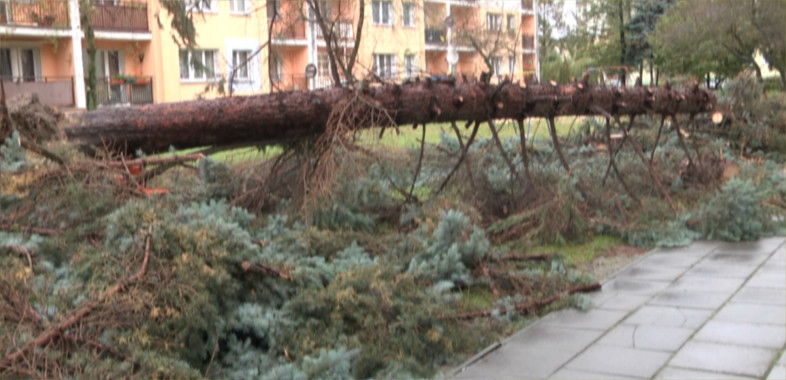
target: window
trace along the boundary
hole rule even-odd
[[[251,55],[251,50],[234,50],[232,56],[232,66],[234,69],[234,80],[249,80],[249,75],[248,62]]]
[[[511,74],[515,74],[516,70],[516,59],[514,56],[510,56],[508,57],[509,69],[509,73]]]
[[[372,1],[372,23],[375,25],[393,25],[393,2],[389,1]]]
[[[406,78],[412,78],[418,75],[417,56],[413,54],[405,55],[405,64]]]
[[[267,2],[267,15],[268,19],[281,19],[280,10],[280,0],[266,0]]]
[[[197,12],[209,12],[213,13],[217,12],[216,4],[216,0],[185,0],[186,11]]]
[[[415,4],[410,2],[404,2],[403,5],[402,18],[402,22],[403,26],[408,27],[415,27]]]
[[[230,0],[230,7],[231,13],[238,14],[248,14],[250,9],[249,8],[249,1],[251,0]]]
[[[396,67],[395,56],[392,54],[374,54],[374,71],[377,76],[382,79],[388,79],[396,77]]]
[[[487,26],[486,24],[487,30],[496,31],[501,31],[502,29],[502,15],[498,13],[487,13]]]
[[[4,48],[0,50],[0,75],[4,78],[8,79],[12,78],[19,81],[23,81],[27,82],[34,81],[41,76],[40,51],[36,48]]]
[[[515,15],[511,14],[507,14],[507,29],[510,34],[515,34],[516,28],[516,19]]]
[[[195,50],[191,52],[181,49],[179,58],[180,62],[180,76],[181,80],[206,80],[216,78],[216,63],[217,51],[211,50]]]
[[[497,56],[493,56],[492,58],[491,56],[491,60],[493,71],[492,75],[500,75],[501,73],[502,61],[502,57]]]
[[[278,53],[275,53],[270,56],[269,67],[271,80],[275,83],[281,83],[283,80],[283,61],[281,57]]]

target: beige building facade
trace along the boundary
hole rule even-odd
[[[157,0],[93,0],[87,17],[95,33],[98,107],[186,101],[200,98],[267,93],[273,91],[318,89],[333,85],[331,62],[322,29],[313,11],[304,0],[186,0],[184,5],[193,18],[196,32],[196,49],[186,50],[172,27],[172,14]],[[360,4],[364,5],[364,22],[353,72],[355,78],[388,81],[401,81],[417,77],[454,75],[474,78],[493,70],[492,82],[505,77],[520,79],[537,76],[537,5],[532,1],[433,0],[392,1],[382,0],[333,0],[318,2],[324,24],[335,38],[331,50],[340,62],[346,62],[355,48]],[[79,11],[79,0],[0,0],[0,73],[7,96],[25,92],[37,93],[42,102],[59,108],[86,109],[86,41]],[[307,76],[307,67],[314,72]]]

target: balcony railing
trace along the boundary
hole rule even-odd
[[[273,26],[272,38],[278,40],[306,40],[306,30],[304,21],[284,22],[280,20],[276,20]]]
[[[125,2],[115,5],[110,3],[102,4],[93,4],[90,14],[90,21],[92,26],[97,30],[126,31],[145,32],[149,31],[147,5],[146,3],[132,2]]]
[[[281,74],[279,78],[274,78],[274,88],[279,91],[305,90],[309,90],[308,80],[304,74]]]
[[[335,22],[333,29],[334,37],[337,36],[340,41],[350,41],[354,39],[354,31],[352,21],[345,20]],[[316,32],[317,38],[324,39],[322,29],[317,25]]]
[[[2,79],[5,92],[5,96],[8,98],[24,93],[33,93],[37,95],[41,103],[49,106],[58,107],[71,107],[75,105],[74,98],[74,94],[73,77],[47,77],[25,78],[12,78],[6,77]]]
[[[447,42],[446,33],[446,29],[425,29],[425,42],[428,44],[446,44]]]
[[[0,3],[0,25],[11,25],[36,27],[65,29],[69,27],[68,4],[66,0],[53,0],[39,1],[17,0],[2,0]]]
[[[97,81],[97,102],[99,106],[128,105],[137,105],[153,103],[153,77],[136,77],[132,79],[99,78]]]
[[[525,50],[531,50],[535,49],[535,36],[533,35],[522,35],[522,48]]]

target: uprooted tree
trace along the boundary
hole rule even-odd
[[[356,101],[371,112],[381,112],[387,116],[383,119],[375,119],[375,125],[361,120],[341,119],[353,130],[372,127],[394,127],[398,125],[464,121],[482,122],[497,119],[521,120],[530,117],[552,118],[567,115],[597,115],[613,118],[646,114],[668,117],[678,114],[696,114],[711,111],[715,105],[715,96],[710,92],[696,87],[680,90],[667,88],[590,86],[583,82],[566,85],[523,85],[507,81],[500,84],[440,82],[424,81],[351,88],[336,88],[314,91],[297,91],[245,97],[237,97],[94,111],[75,115],[63,128],[70,142],[82,145],[102,146],[106,144],[129,151],[161,151],[173,146],[178,149],[203,146],[253,142],[261,144],[294,140],[323,133],[331,114],[343,103]]]

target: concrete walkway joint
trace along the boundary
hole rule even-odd
[[[656,249],[607,281],[600,292],[591,295],[595,306],[588,311],[564,310],[549,314],[506,340],[495,350],[460,371],[454,379],[786,379],[786,240],[783,236],[745,243],[697,242],[688,247],[673,249]]]

